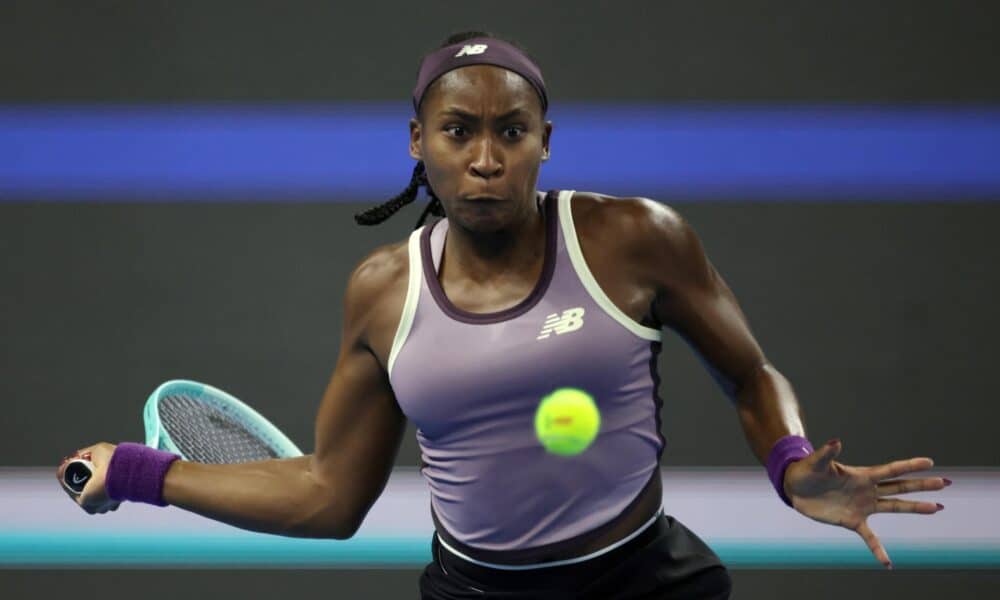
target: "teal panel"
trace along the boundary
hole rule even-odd
[[[0,538],[0,568],[49,567],[165,567],[204,568],[227,567],[278,568],[413,568],[425,565],[430,558],[430,537],[360,537],[347,540],[313,540],[254,534],[221,536],[117,534],[110,535],[37,533],[4,533]],[[742,541],[722,541],[710,544],[727,565],[736,568],[882,568],[863,544],[817,543],[806,544]],[[887,548],[896,568],[1000,568],[1000,545],[952,544],[920,545],[887,543]]]

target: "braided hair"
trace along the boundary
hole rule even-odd
[[[418,161],[415,166],[409,183],[403,191],[385,203],[375,206],[355,215],[355,221],[361,225],[376,225],[385,221],[404,206],[411,203],[416,199],[420,187],[424,186],[430,199],[426,207],[415,225],[415,229],[421,227],[429,215],[444,217],[443,206],[428,182],[423,161]]]
[[[402,192],[386,202],[368,209],[355,215],[355,221],[361,225],[376,225],[382,223],[406,205],[414,202],[417,197],[420,186],[424,187],[430,200],[417,221],[415,229],[421,227],[430,215],[445,217],[443,206],[428,182],[423,161],[418,161],[413,170],[409,184]],[[476,38],[486,37],[500,39],[490,33],[482,31],[466,31],[450,35],[438,48],[442,48]]]

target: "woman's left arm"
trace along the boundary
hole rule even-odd
[[[634,239],[644,247],[639,276],[654,288],[653,316],[687,340],[734,403],[748,443],[761,464],[766,464],[776,443],[788,436],[806,436],[800,407],[791,384],[767,359],[754,337],[733,293],[706,257],[702,244],[691,227],[674,210],[653,201],[637,200],[648,213],[648,223],[639,228]],[[933,514],[944,508],[941,504],[901,500],[892,496],[911,492],[939,490],[951,483],[944,478],[895,479],[903,475],[932,468],[934,461],[924,456],[867,467],[848,466],[835,460],[843,447],[836,438],[786,467],[780,490],[796,510],[814,520],[848,528],[859,534],[879,561],[891,569],[891,562],[883,546],[866,522],[870,514],[887,512]]]

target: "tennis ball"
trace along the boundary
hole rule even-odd
[[[538,407],[535,416],[536,435],[543,446],[550,452],[558,455],[569,456],[580,454],[591,444],[597,435],[600,427],[600,413],[593,398],[585,391],[574,388],[560,388],[543,398]]]

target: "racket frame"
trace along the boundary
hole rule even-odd
[[[159,400],[165,396],[185,394],[191,396],[231,417],[270,445],[280,458],[289,458],[303,456],[302,451],[284,434],[274,425],[255,410],[235,397],[213,386],[189,380],[178,379],[164,382],[152,392],[143,409],[143,417],[147,446],[174,453],[187,460],[163,427],[159,415]]]

